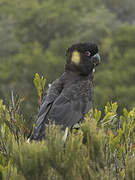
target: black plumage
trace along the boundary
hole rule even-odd
[[[65,72],[61,76],[61,77],[56,80],[52,83],[43,99],[42,104],[39,111],[38,116],[34,130],[32,134],[31,139],[38,140],[42,140],[45,136],[45,131],[46,127],[49,123],[54,121],[56,125],[61,125],[64,131],[67,127],[72,127],[81,120],[84,116],[92,107],[94,89],[93,84],[93,69],[98,65],[100,61],[100,57],[98,53],[98,48],[96,44],[92,43],[78,43],[80,44],[75,44],[68,48],[66,52],[66,57]]]

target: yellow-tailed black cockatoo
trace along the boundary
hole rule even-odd
[[[75,44],[68,48],[66,52],[66,59],[65,70],[63,74],[57,79],[52,83],[43,99],[43,101],[39,111],[34,130],[31,136],[30,140],[41,140],[45,138],[45,134],[46,128],[50,123],[55,122],[55,125],[61,125],[63,131],[68,127],[72,127],[81,120],[82,120],[84,116],[92,107],[94,89],[93,86],[93,70],[100,62],[100,57],[98,53],[98,48],[96,44],[88,42],[89,43],[81,43]]]

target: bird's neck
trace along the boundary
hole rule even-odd
[[[69,69],[65,69],[65,73],[69,76],[79,79],[78,78],[84,79],[88,79],[92,81],[93,81],[94,75],[94,73],[92,72],[87,75],[84,75],[77,71],[73,71]]]
[[[88,77],[93,75],[93,70],[89,71],[85,68],[83,67],[78,66],[80,67],[78,67],[72,64],[66,64],[65,67],[65,72],[69,72],[74,73],[79,76],[84,76]]]

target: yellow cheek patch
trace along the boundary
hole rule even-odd
[[[72,56],[71,61],[76,64],[78,65],[80,62],[80,53],[78,51],[74,51],[72,54]]]

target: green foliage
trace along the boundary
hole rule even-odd
[[[26,179],[60,179],[58,180],[67,179],[101,179],[100,177],[101,173],[103,176],[104,165],[103,160],[103,137],[100,130],[96,131],[96,124],[94,124],[87,119],[87,123],[82,126],[82,130],[74,134],[70,134],[66,142],[64,144],[63,137],[63,133],[60,132],[60,129],[54,126],[49,128],[48,137],[46,141],[40,142],[33,142],[30,144],[26,142],[18,145],[14,140],[13,144],[12,157],[13,164],[11,168],[16,171],[15,167],[17,168],[18,176],[22,176]],[[8,171],[4,170],[4,177]],[[94,129],[91,131],[91,127]],[[85,142],[83,141],[85,137]],[[10,176],[12,179],[12,174]]]
[[[12,89],[22,96],[26,98],[24,109],[24,116],[27,121],[37,114],[37,108],[38,103],[36,97],[36,92],[33,84],[31,81],[33,74],[37,73],[41,76],[45,76],[48,80],[47,84],[51,82],[59,76],[63,71],[65,54],[65,50],[72,44],[79,41],[92,41],[97,42],[104,61],[96,73],[95,106],[101,109],[107,101],[119,101],[120,107],[120,111],[122,112],[123,107],[132,108],[134,105],[133,97],[134,91],[134,70],[133,61],[134,55],[134,27],[129,20],[133,21],[134,14],[132,0],[128,2],[120,0],[117,2],[103,0],[81,1],[83,0],[78,0],[77,3],[70,0],[66,1],[42,0],[38,1],[34,0],[25,1],[17,0],[12,1],[8,0],[1,0],[0,5],[0,23],[1,27],[0,32],[0,37],[2,46],[0,48],[0,80],[1,84],[0,93],[1,98],[9,100],[9,91]],[[123,16],[126,16],[129,23],[123,23]],[[129,91],[128,96],[125,94]],[[131,12],[128,10],[130,6]]]
[[[104,109],[104,117],[102,117],[101,111],[96,109],[86,114],[84,121],[80,125],[79,130],[73,129],[69,134],[65,142],[63,139],[64,132],[61,131],[59,127],[54,124],[48,126],[48,131],[46,140],[41,142],[34,142],[28,143],[26,140],[29,134],[28,130],[29,128],[20,112],[21,102],[25,99],[15,98],[12,91],[11,100],[9,107],[5,106],[2,100],[0,100],[0,120],[1,124],[0,129],[0,174],[3,179],[43,179],[57,179],[61,180],[76,179],[105,179],[124,179],[125,178],[134,179],[134,166],[130,167],[134,162],[133,158],[135,151],[135,136],[134,132],[135,128],[135,108],[134,108],[128,112],[126,108],[123,109],[123,114],[119,117],[117,113],[118,105],[117,103],[107,103]],[[41,98],[42,90],[45,85],[45,79],[36,74],[34,80],[37,91]]]
[[[113,103],[111,106],[109,103],[105,106],[105,116],[103,119],[100,123],[100,124],[104,126],[105,132],[106,132],[105,143],[106,158],[109,169],[109,171],[112,171],[113,167],[114,169],[117,180],[118,178],[123,179],[127,176],[127,163],[130,158],[130,157],[134,156],[134,147],[135,137],[134,133],[135,127],[135,111],[134,107],[129,113],[125,108],[123,111],[123,115],[121,115],[119,119],[117,116],[117,112],[116,114],[117,108],[117,103]],[[109,172],[110,179],[111,177],[111,172]]]
[[[115,13],[116,13],[117,17],[123,21],[127,21],[128,23],[132,23],[134,22],[135,14],[135,10],[134,1],[132,0],[127,1],[125,0],[116,0],[118,1],[110,0],[104,0],[105,3],[108,8]]]
[[[107,103],[104,110],[105,114],[101,120],[101,112],[96,109],[86,114],[84,121],[80,125],[80,129],[78,130],[73,129],[69,134],[65,142],[63,139],[64,132],[61,131],[59,126],[51,125],[48,126],[47,139],[41,142],[34,142],[28,143],[25,139],[25,134],[20,127],[24,126],[25,122],[21,122],[21,116],[16,110],[15,112],[16,116],[12,119],[13,115],[1,100],[0,103],[1,136],[0,143],[0,171],[2,179],[42,179],[50,180],[54,179],[63,180],[74,179],[85,180],[90,179],[94,180],[122,179],[126,178],[131,180],[134,179],[134,158],[133,160],[135,149],[135,136],[134,132],[135,126],[135,108],[128,112],[125,108],[122,115],[118,118],[117,111],[118,106],[117,103]],[[19,125],[12,120],[19,121],[22,126],[17,127]],[[37,79],[41,80],[39,76],[36,75]]]
[[[14,141],[18,143],[18,144],[28,137],[30,134],[30,128],[32,128],[32,123],[31,121],[31,125],[28,125],[24,119],[22,113],[21,115],[20,110],[21,102],[25,99],[17,97],[16,99],[14,98],[13,93],[12,93],[10,105],[7,108],[4,104],[2,100],[0,100],[0,165],[4,166],[2,167],[4,168],[12,158],[12,153],[13,143]]]
[[[37,74],[36,72],[35,77],[33,81],[37,90],[37,91],[40,101],[39,100],[40,104],[41,104],[44,91],[46,80],[42,75],[41,79],[38,73]]]
[[[15,164],[17,168],[20,173],[21,174],[27,179],[36,179],[34,180],[41,179],[46,179],[48,176],[48,168],[49,170],[48,161],[48,154],[47,156],[48,151],[47,148],[44,143],[35,143],[29,144],[25,142],[20,147],[19,145],[19,148],[17,144],[14,144],[13,157],[13,161]]]
[[[125,177],[129,180],[134,180],[135,178],[135,158],[133,158],[129,160],[127,164],[127,177]]]
[[[116,1],[108,0],[83,0],[74,1],[34,0],[25,1],[17,0],[0,0],[0,40],[1,44],[0,49],[0,80],[1,84],[0,91],[0,96],[4,101],[0,100],[0,178],[7,179],[43,179],[95,179],[134,179],[134,171],[135,135],[134,136],[135,122],[134,95],[135,89],[134,80],[135,74],[134,67],[135,63],[134,58],[135,37],[134,16],[135,18],[134,4],[133,0],[126,1],[120,0]],[[86,116],[86,120],[81,126],[79,131],[70,133],[65,144],[62,139],[63,135],[56,127],[48,133],[48,140],[41,143],[34,143],[29,144],[25,142],[25,138],[29,137],[37,109],[38,104],[36,91],[33,86],[35,84],[38,94],[40,104],[43,95],[45,80],[42,76],[44,76],[49,80],[46,84],[51,82],[59,76],[63,71],[65,52],[66,48],[76,41],[97,41],[102,57],[103,63],[99,66],[95,75],[95,106],[102,111],[96,109],[92,111]],[[12,94],[10,101],[9,94],[13,90],[17,92],[21,98]],[[109,103],[103,108],[107,101],[118,102],[119,106],[115,103]],[[31,80],[36,72],[40,73],[35,75],[34,83]],[[7,106],[5,100],[11,102]]]
[[[135,27],[127,26],[123,26],[118,30],[113,32],[110,36],[105,38],[102,44],[102,50],[104,54],[103,64],[101,65],[96,73],[95,100],[95,105],[99,107],[103,107],[105,101],[118,101],[119,105],[120,105],[119,112],[122,113],[122,109],[125,107],[129,109],[135,106],[134,97],[135,86],[134,85],[134,79],[133,77],[135,76],[134,65],[135,61],[134,60],[135,32]]]

